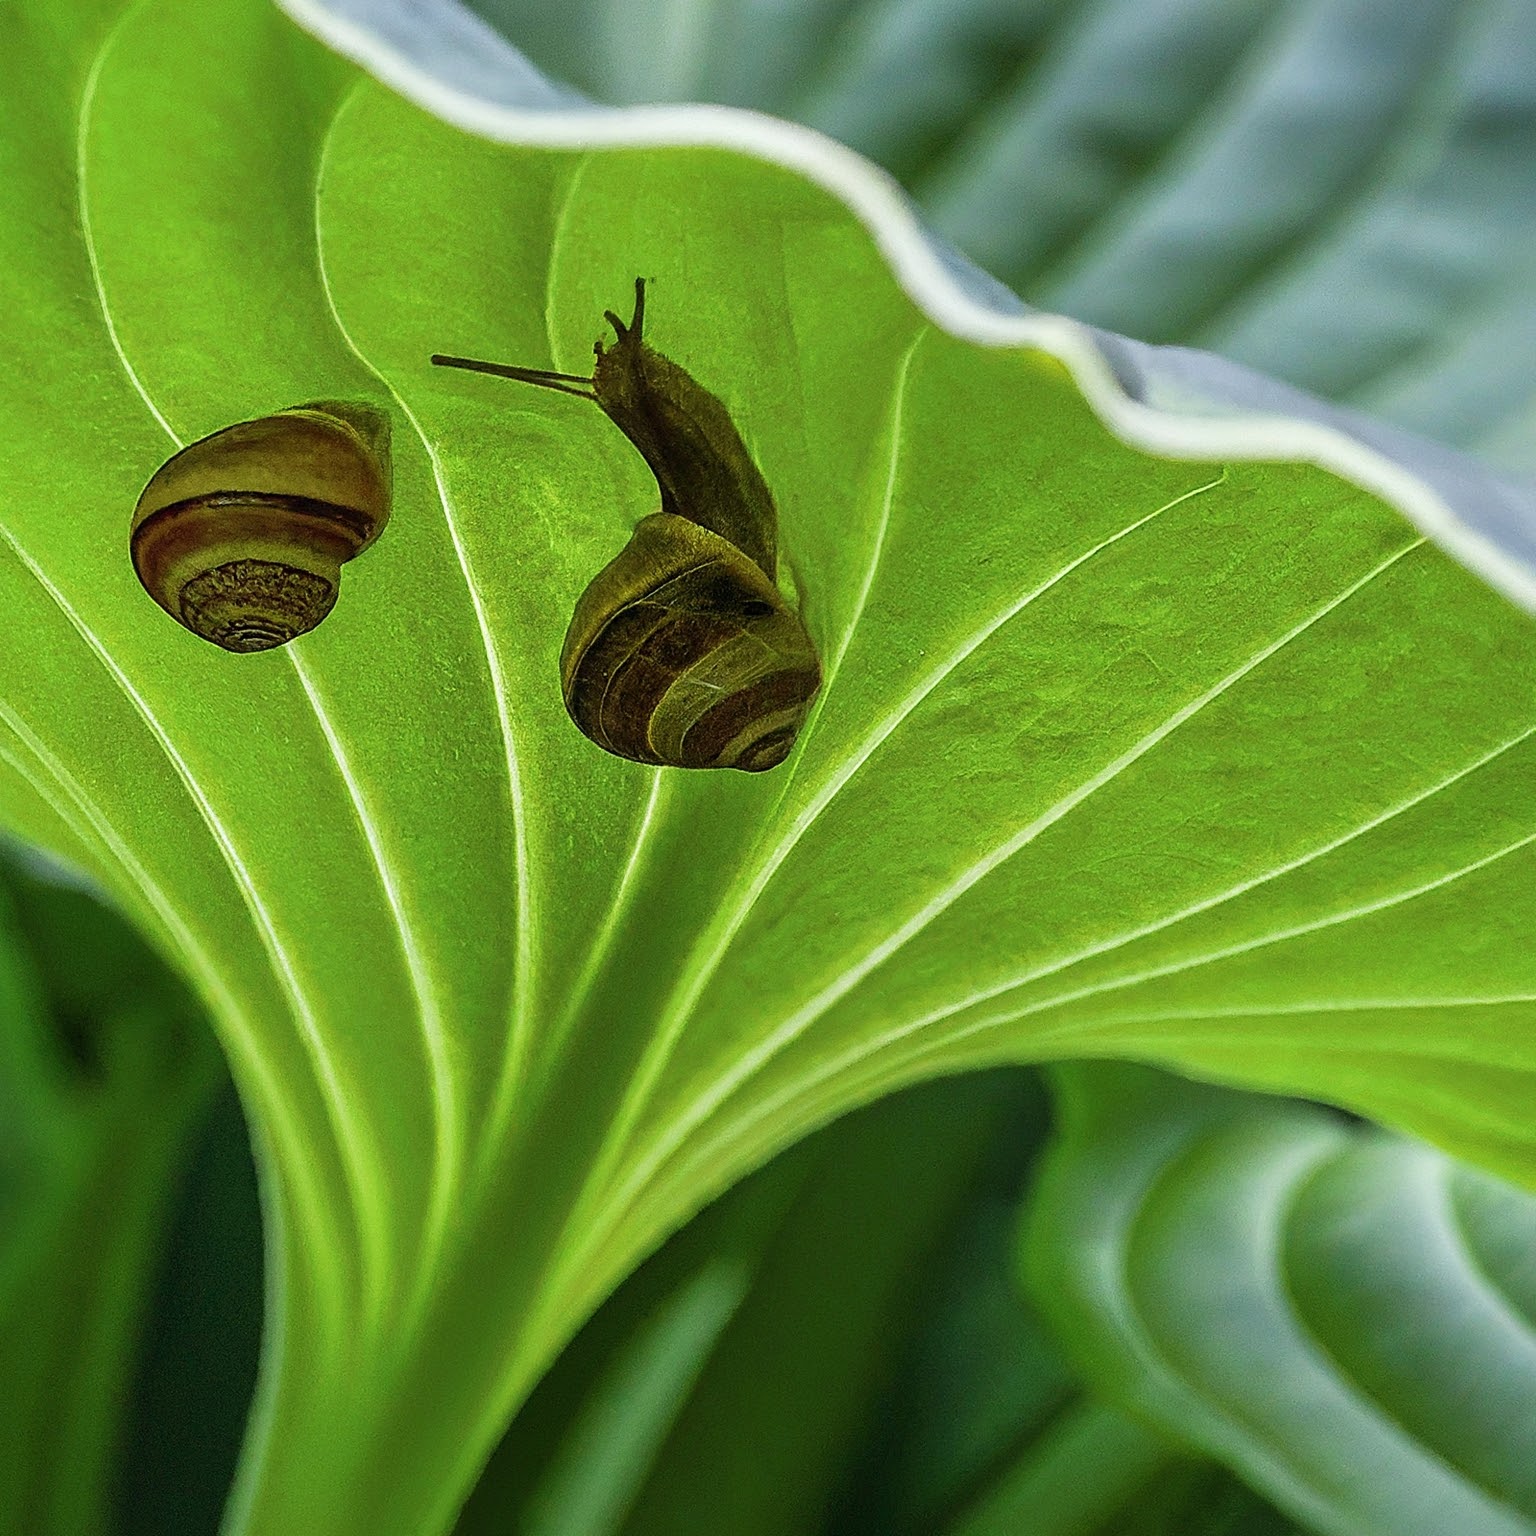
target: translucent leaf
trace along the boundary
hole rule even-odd
[[[1410,439],[1364,444],[1356,425],[1171,412],[1134,402],[1080,327],[985,309],[868,165],[799,129],[715,111],[655,119],[576,113],[456,11],[410,6],[365,31],[335,10],[303,17],[439,116],[328,51],[281,14],[235,0],[39,3],[0,13],[0,52],[15,76],[0,101],[0,330],[8,357],[0,589],[17,643],[0,658],[0,804],[8,823],[108,885],[199,989],[232,1062],[264,1164],[271,1308],[258,1406],[229,1523],[231,1533],[416,1536],[445,1529],[515,1406],[592,1307],[670,1230],[753,1165],[849,1107],[910,1081],[992,1061],[1135,1054],[1338,1100],[1530,1177],[1536,628],[1447,549],[1516,595],[1536,593],[1511,487]],[[572,729],[560,701],[557,654],[574,600],[656,496],[631,447],[585,403],[430,367],[434,350],[577,371],[638,273],[651,278],[650,339],[726,400],[780,499],[784,555],[827,680],[794,759],[768,776],[651,771],[607,756]],[[226,655],[179,628],[138,587],[125,548],[136,494],[177,443],[314,398],[367,399],[394,421],[395,517],[314,634],[265,655]],[[502,102],[467,95],[405,50],[425,38]]]

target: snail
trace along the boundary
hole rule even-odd
[[[771,492],[721,402],[675,363],[643,342],[645,281],[636,278],[634,315],[628,324],[604,312],[618,339],[608,348],[599,340],[591,377],[434,354],[433,364],[499,375],[594,401],[642,455],[658,483],[661,509],[638,522],[626,547],[596,575],[577,600],[559,660],[565,707],[578,729],[609,753],[648,765],[769,770],[788,756],[821,682],[820,664],[809,634],[776,585],[777,511]]]
[[[337,597],[341,566],[373,542],[390,516],[389,420],[371,406],[319,400],[225,428],[182,448],[155,473],[138,499],[129,542],[134,569],[148,594],[185,628],[231,652],[269,650],[313,629],[327,616]]]

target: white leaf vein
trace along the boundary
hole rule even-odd
[[[449,1031],[428,965],[417,944],[383,846],[336,734],[326,723],[327,736],[365,832],[389,903],[415,995],[427,1062],[434,1126],[433,1166],[427,1212],[411,1292],[406,1300],[404,1333],[408,1333],[424,1309],[455,1220],[468,1136]],[[528,882],[522,786],[506,688],[483,599],[462,537],[437,450],[406,401],[362,352],[339,313],[326,259],[320,199],[339,125],[367,85],[360,80],[338,106],[326,131],[317,162],[313,223],[318,280],[337,334],[358,362],[387,392],[418,437],[430,464],[443,516],[484,649],[507,770],[509,803],[513,828],[518,931],[509,1027],[513,1057],[524,1032],[520,1027],[527,984]]]
[[[1415,537],[1175,712],[1130,747],[1039,816],[984,855],[886,937],[765,1036],[687,1104],[633,1167],[612,1198],[610,1209],[618,1211],[704,1120],[821,1016],[996,869],[1165,740],[1172,733],[1425,542]]]

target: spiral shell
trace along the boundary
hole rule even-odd
[[[231,652],[253,652],[277,647],[318,626],[336,602],[341,566],[374,541],[389,517],[390,483],[387,417],[369,406],[321,400],[222,429],[181,449],[155,473],[140,496],[132,519],[130,547],[134,569],[148,594],[185,628]]]
[[[571,719],[586,736],[612,754],[651,765],[764,771],[780,764],[792,749],[821,683],[819,659],[805,627],[776,585],[777,509],[770,491],[722,402],[676,364],[642,342],[645,284],[637,278],[635,313],[628,325],[606,312],[618,340],[610,347],[598,344],[591,378],[436,354],[433,363],[508,377],[593,400],[638,449],[657,480],[662,510],[641,520],[621,553],[597,574],[578,599],[559,659],[563,698]]]
[[[619,756],[646,763],[695,768],[770,769],[787,757],[821,681],[818,660],[802,625],[764,572],[725,539],[678,515],[658,512],[641,520],[620,556],[603,569],[578,599],[560,659],[564,698],[570,717],[594,742]]]

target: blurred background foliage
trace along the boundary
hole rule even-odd
[[[67,875],[14,848],[0,862],[0,1382],[0,1530],[7,1536],[169,1528],[118,1519],[130,1508],[149,1516],[156,1479],[194,1500],[202,1480],[203,1529],[213,1530],[250,1391],[259,1317],[260,1238],[243,1127],[211,1032],[184,987],[121,920]],[[191,1309],[184,1303],[201,1261],[204,1282]],[[186,1321],[210,1321],[218,1331],[176,1327],[178,1304]],[[185,1368],[170,1365],[165,1346],[185,1354]],[[222,1164],[232,1174],[217,1188],[208,1183]],[[183,1448],[200,1448],[196,1466],[182,1463]]]
[[[810,124],[861,150],[897,177],[935,228],[1030,302],[1150,341],[1202,346],[1524,472],[1536,461],[1536,0],[545,0],[475,0],[475,9],[550,74],[607,103],[702,100],[760,109]],[[591,1320],[510,1429],[459,1524],[459,1536],[685,1536],[696,1533],[924,1536],[1282,1536],[1299,1528],[1215,1461],[1094,1394],[1020,1284],[1018,1208],[1052,1133],[1043,1075],[1016,1069],[928,1085],[851,1116],[781,1157],[707,1210],[648,1261]],[[12,849],[0,872],[0,1536],[214,1533],[256,1372],[262,1297],[260,1207],[247,1131],[208,1032],[180,983],[108,909],[58,871]]]

